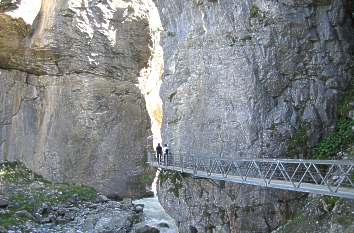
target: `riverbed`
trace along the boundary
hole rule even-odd
[[[157,194],[157,185],[159,174],[159,170],[157,170],[154,181],[153,182],[151,186],[151,189],[154,193],[154,197],[149,198],[145,198],[132,202],[135,204],[143,204],[144,206],[144,210],[145,224],[151,226],[152,226],[160,230],[161,233],[178,233],[178,229],[175,223],[174,219],[171,218],[165,211],[161,205],[158,199]],[[162,223],[166,223],[169,227],[162,227],[161,223],[164,225],[166,225]]]
[[[134,204],[143,204],[144,206],[144,210],[145,224],[151,226],[152,226],[160,230],[161,233],[178,233],[178,230],[174,220],[167,214],[160,204],[156,196],[151,198],[146,198],[134,201]],[[170,227],[161,227],[161,223],[165,223]]]

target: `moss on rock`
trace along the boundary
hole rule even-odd
[[[339,151],[347,150],[349,156],[353,156],[352,150],[353,150],[352,146],[354,142],[354,133],[352,128],[354,127],[354,120],[348,117],[349,113],[353,108],[352,104],[354,101],[354,83],[348,89],[343,96],[340,104],[339,105],[337,115],[338,115],[338,119],[335,131],[326,137],[314,148],[313,153],[313,157],[317,159],[330,159],[336,156]]]
[[[308,155],[308,141],[307,128],[305,124],[301,124],[297,132],[291,140],[290,140],[288,148],[288,157],[293,158],[297,158],[301,157],[302,158],[306,158]]]
[[[51,207],[63,205],[70,203],[74,200],[79,200],[80,202],[93,201],[97,199],[97,193],[95,189],[90,187],[74,185],[62,183],[53,183],[34,173],[25,167],[23,163],[17,162],[2,162],[0,165],[0,181],[3,188],[0,195],[9,201],[9,205],[6,210],[0,213],[0,225],[7,227],[14,225],[21,225],[31,218],[25,216],[17,217],[16,212],[20,211],[26,211],[33,216],[35,215],[36,211],[44,205],[53,206]]]
[[[16,19],[4,14],[0,14],[0,66],[6,66],[9,61],[11,57],[16,51],[18,49],[22,46],[23,39],[29,35],[31,28],[25,22],[22,18]]]
[[[187,174],[172,171],[168,171],[162,170],[159,176],[159,180],[161,184],[168,182],[172,185],[171,186],[169,189],[169,192],[171,192],[176,196],[174,197],[179,197],[179,192],[180,190],[183,186],[183,178],[191,175]]]

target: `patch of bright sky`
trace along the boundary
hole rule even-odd
[[[163,50],[160,44],[160,31],[163,30],[158,11],[155,5],[152,0],[146,0],[139,3],[133,2],[135,12],[134,16],[148,15],[151,37],[153,43],[152,50],[152,56],[150,59],[148,67],[144,69],[140,72],[139,82],[138,86],[142,92],[145,96],[146,105],[151,119],[151,130],[153,134],[153,138],[154,148],[158,143],[162,143],[161,132],[161,121],[160,117],[162,117],[162,101],[159,94],[160,88],[162,82],[161,78],[162,78],[164,68],[163,65],[164,64],[163,57]]]
[[[15,18],[23,18],[26,23],[32,25],[34,20],[38,14],[40,10],[41,6],[41,0],[21,0],[21,2],[18,8],[12,11],[6,12],[5,14],[9,15]]]

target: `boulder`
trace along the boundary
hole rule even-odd
[[[138,225],[134,232],[137,233],[157,233],[161,232],[156,228],[148,225],[140,225],[139,227]]]
[[[6,208],[7,207],[9,203],[8,200],[4,199],[5,198],[0,197],[0,208]]]
[[[0,225],[0,233],[8,233],[8,232],[5,227],[4,227]]]
[[[161,223],[160,224],[159,222],[158,227],[163,228],[169,228],[169,227],[168,223],[164,222]]]
[[[26,210],[18,210],[20,211],[16,211],[15,214],[17,217],[21,218],[34,219],[33,215]]]
[[[139,213],[143,212],[144,206],[143,204],[136,204],[135,206],[134,204],[135,210],[138,214]]]
[[[99,194],[96,199],[97,202],[108,202],[110,199],[104,195],[100,194]]]

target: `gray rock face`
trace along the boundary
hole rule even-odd
[[[307,204],[303,208],[301,213],[296,216],[289,222],[272,233],[284,233],[291,232],[298,233],[302,232],[325,233],[332,233],[336,232],[341,233],[349,233],[354,231],[354,216],[353,212],[354,206],[354,201],[350,200],[342,200],[344,199],[337,200],[331,197],[318,197],[314,198],[311,198]]]
[[[351,81],[352,64],[353,32],[351,12],[351,1],[334,0],[324,1],[303,0],[293,1],[267,1],[263,0],[223,1],[155,0],[165,30],[163,41],[165,68],[165,75],[161,89],[164,117],[162,132],[163,141],[170,144],[171,153],[204,156],[218,156],[236,158],[259,157],[306,157],[307,151],[317,143],[320,139],[334,128],[337,104],[340,96]],[[187,232],[191,229],[206,233],[209,226],[222,227],[220,213],[217,218],[202,218],[198,216],[202,207],[212,201],[202,201],[208,193],[212,193],[217,187],[210,184],[205,188],[196,181],[189,179],[187,183],[181,182],[186,194],[171,198],[172,190],[160,185],[159,195],[164,199],[163,205],[174,218],[181,220],[181,232]],[[283,222],[286,217],[276,217],[279,211],[269,212],[251,208],[249,216],[258,216],[248,226],[241,224],[237,231],[221,231],[224,232],[267,232]],[[256,188],[248,187],[249,191],[241,191],[236,199],[243,203],[248,200],[251,192],[259,206],[265,206],[278,192],[263,192]],[[240,213],[232,216],[239,219],[229,222],[251,221],[243,218],[246,205],[235,203]],[[295,143],[297,138],[309,138],[308,143],[299,145]],[[231,206],[218,195],[214,202],[219,201],[221,206]],[[217,206],[209,205],[209,213],[218,212]],[[271,216],[266,222],[261,216],[265,213]],[[285,194],[278,199],[280,203],[283,199]],[[239,186],[233,186],[234,190],[239,190]],[[200,196],[191,194],[200,192]]]
[[[71,207],[67,206],[61,210],[67,211],[60,216],[50,215],[42,219],[41,223],[28,221],[25,226],[13,226],[11,230],[19,230],[23,227],[25,227],[21,229],[29,232],[48,233],[56,232],[57,233],[91,232],[104,233],[122,233],[135,232],[135,227],[138,226],[143,219],[142,213],[139,214],[134,211],[132,205],[124,205],[117,202],[110,201],[105,203],[88,203],[90,202],[82,203],[76,207]],[[19,216],[26,214],[30,214],[26,211],[18,211],[21,212]]]
[[[300,201],[306,194],[299,195],[295,192],[277,191],[273,189],[269,189],[244,185],[235,185],[227,183],[214,182],[209,180],[201,179],[196,180],[190,177],[180,177],[177,179],[168,179],[160,184],[158,193],[160,202],[169,214],[175,219],[180,232],[216,232],[220,233],[239,232],[245,232],[249,233],[260,232],[269,232],[277,228],[280,223],[286,223],[286,220],[296,212]]]
[[[161,90],[164,106],[164,121],[162,130],[164,141],[170,142],[171,152],[204,155],[204,154],[228,157],[288,157],[287,152],[288,143],[302,125],[307,125],[308,136],[312,139],[311,146],[333,126],[338,96],[348,85],[351,79],[351,61],[350,52],[352,48],[352,20],[347,11],[350,1],[287,1],[283,3],[272,1],[156,1],[166,33],[163,40],[165,67],[165,77]]]
[[[3,25],[0,29],[0,126],[0,159],[21,160],[38,173],[57,181],[80,183],[93,186],[106,194],[113,194],[117,196],[141,196],[145,189],[142,177],[145,172],[146,137],[150,135],[150,122],[143,97],[137,85],[139,72],[146,67],[151,56],[151,39],[148,16],[149,8],[138,1],[97,1],[62,0],[58,1],[42,1],[41,12],[34,21],[31,31],[21,20],[15,20],[5,15],[0,15]]]
[[[16,9],[17,8],[17,4],[21,1],[19,0],[0,0],[0,13],[8,10]]]

